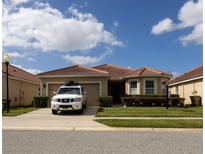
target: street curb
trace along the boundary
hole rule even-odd
[[[27,130],[44,131],[100,131],[109,132],[107,131],[114,132],[120,132],[118,131],[125,132],[203,132],[203,129],[194,128],[196,129],[190,128],[156,128],[134,128],[116,127],[110,127],[106,128],[100,127],[3,127],[3,130]]]

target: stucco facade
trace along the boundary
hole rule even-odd
[[[107,96],[108,94],[108,77],[100,77],[102,76],[96,77],[88,77],[84,76],[86,77],[55,77],[41,78],[41,95],[44,96],[48,96],[51,101],[52,95],[53,97],[53,92],[56,92],[60,86],[61,86],[67,81],[72,81],[80,83],[84,88],[85,89],[88,101],[88,105],[94,105],[92,106],[99,105],[98,98],[100,96]],[[90,99],[91,97],[95,99]]]
[[[134,83],[136,87],[134,90],[137,90],[135,94],[147,94],[148,90],[150,94],[163,94],[161,83],[162,81],[166,81],[166,85],[171,77],[171,75],[167,73],[148,67],[144,67],[137,69],[131,69],[113,65],[109,64],[100,65],[95,67],[89,67],[80,65],[76,65],[46,72],[37,75],[41,80],[41,96],[48,96],[50,100],[59,87],[63,85],[66,81],[70,81],[79,82],[84,88],[86,92],[87,98],[87,105],[99,105],[99,96],[113,96],[113,104],[120,104],[122,98],[125,94],[130,95],[130,90],[131,84],[130,86],[131,81],[135,81]],[[147,85],[147,79],[149,82]]]
[[[138,77],[134,78],[126,79],[125,84],[125,93],[128,95],[132,95],[131,92],[131,83],[132,81],[136,81],[137,83],[137,87],[136,94],[134,95],[146,94],[146,86],[145,82],[148,80],[154,81],[154,93],[152,94],[165,94],[166,90],[166,87],[165,87],[168,83],[169,78],[159,77],[141,77],[137,78]],[[164,86],[163,81],[164,83],[165,81],[165,85]]]
[[[39,92],[40,84],[38,83],[28,81],[24,80],[23,80],[16,78],[9,77],[9,98],[11,101],[10,106],[16,106],[20,105],[24,106],[28,106],[32,104],[33,98],[35,96],[39,96],[40,93]],[[2,77],[2,99],[6,99],[7,95],[6,86],[6,77],[4,74]]]
[[[192,96],[196,95],[201,96],[202,100],[203,98],[203,79],[201,78],[199,79],[197,79],[181,83],[176,84],[174,85],[170,85],[170,88],[171,94],[178,94],[180,97],[185,98],[185,104],[191,104],[191,101],[190,96]]]

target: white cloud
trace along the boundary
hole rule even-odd
[[[120,24],[116,21],[114,21],[113,24],[114,27],[118,27],[119,25]]]
[[[112,54],[112,51],[109,47],[106,52],[102,53],[99,57],[92,56],[94,57],[90,56],[81,56],[83,55],[79,56],[79,55],[72,56],[68,54],[64,55],[63,58],[68,61],[72,63],[73,64],[79,64],[84,65],[95,64],[97,63],[108,56]]]
[[[25,53],[21,54],[18,52],[8,52],[9,56],[12,58],[25,58],[26,57]]]
[[[35,61],[35,58],[31,57],[28,57],[27,60],[30,61]]]
[[[201,0],[197,1],[199,2],[195,2],[192,0],[187,2],[181,7],[181,8],[178,14],[178,18],[180,22],[181,20],[180,26],[183,27],[188,27],[197,25],[202,23],[203,21],[203,1]]]
[[[89,13],[83,13],[73,7],[70,7],[69,10],[71,17],[66,17],[63,13],[56,9],[52,7],[47,3],[43,3],[35,2],[35,4],[31,7],[26,8],[22,6],[12,10],[11,6],[4,4],[3,7],[3,47],[18,47],[26,49],[29,48],[40,49],[45,52],[53,51],[66,52],[78,50],[83,51],[97,47],[99,44],[103,44],[113,46],[123,46],[123,43],[116,38],[113,34],[105,29],[103,23],[98,21],[94,15]]]
[[[179,73],[174,71],[175,72],[171,72],[171,74],[174,76],[171,78],[175,78],[179,76]]]
[[[177,24],[178,23],[173,23],[172,19],[168,18],[166,18],[162,20],[157,24],[152,27],[151,33],[157,35],[167,32],[183,29],[190,27],[194,28],[193,29],[193,31],[185,36],[180,36],[179,39],[182,43],[183,45],[187,45],[189,43],[193,43],[198,44],[198,45],[203,43],[203,0],[201,0],[195,1],[191,0],[187,2],[181,7],[181,8],[178,14],[178,20],[181,21]]]
[[[193,31],[189,34],[188,35],[179,37],[179,39],[185,47],[188,43],[189,43],[193,42],[199,45],[203,43],[203,26],[204,25],[200,24],[195,26]]]
[[[12,64],[12,65],[21,69],[25,71],[35,75],[36,74],[43,72],[42,70],[35,69],[29,68],[25,68],[21,65],[16,64]]]
[[[164,19],[158,23],[159,24],[153,26],[151,32],[153,34],[158,35],[162,33],[172,31],[176,29],[176,24],[174,24],[172,20],[170,18],[166,18]]]
[[[11,3],[15,5],[18,5],[24,3],[26,3],[30,0],[11,0]]]
[[[30,61],[35,61],[35,59],[36,58],[32,57],[32,55],[27,52],[22,52],[24,53],[13,51],[15,52],[7,52],[5,53],[4,51],[3,54],[4,55],[7,53],[9,54],[11,61],[14,60],[18,59],[22,59]]]

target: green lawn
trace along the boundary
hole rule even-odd
[[[30,112],[35,110],[39,108],[31,107],[19,107],[15,108],[10,108],[10,112],[8,113],[7,114],[5,110],[4,113],[1,114],[4,116],[15,116]]]
[[[139,127],[160,128],[202,128],[203,126],[203,120],[128,120],[110,119],[98,119],[96,121],[109,126],[114,127]]]
[[[167,111],[165,107],[125,107],[127,108],[121,107],[103,107],[105,108],[100,108],[96,114],[97,117],[202,117],[203,115],[203,108],[201,107],[194,107],[184,108],[170,107]]]

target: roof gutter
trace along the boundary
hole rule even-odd
[[[42,78],[54,78],[61,77],[59,78],[66,77],[108,77],[111,75],[37,75],[37,77]]]
[[[173,86],[179,84],[180,84],[192,81],[200,79],[203,79],[203,76],[199,76],[199,77],[194,78],[181,81],[169,84],[169,86]]]
[[[162,77],[169,78],[173,76],[171,75],[135,75],[131,76],[127,76],[126,78],[126,76],[122,78],[125,79],[129,78],[142,77]]]
[[[11,79],[17,80],[30,83],[38,85],[40,85],[40,81],[38,82],[31,81],[29,80],[23,79],[13,76],[9,75],[8,78]],[[6,74],[4,73],[1,74],[4,76],[6,76]]]

